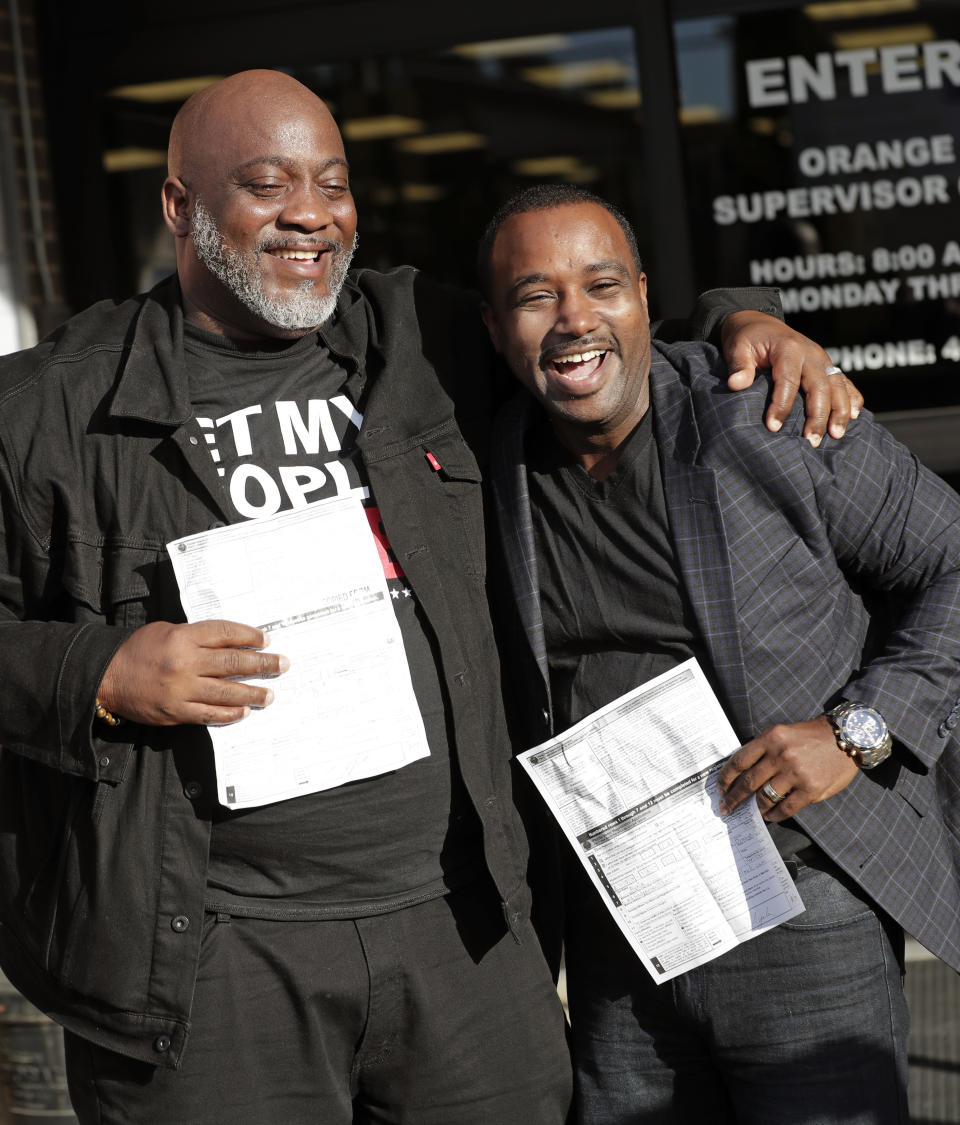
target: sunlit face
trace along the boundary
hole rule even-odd
[[[340,135],[331,117],[319,102],[288,116],[230,122],[219,134],[216,143],[192,184],[191,239],[194,255],[180,270],[185,293],[220,330],[303,332],[319,326],[331,316],[354,249],[357,222]]]
[[[231,247],[199,197],[194,204],[191,236],[197,257],[253,314],[271,325],[284,329],[312,329],[325,322],[333,313],[348,270],[355,246],[328,239],[321,240],[312,259],[313,247],[300,243],[291,249],[286,240],[265,240],[251,251]],[[302,277],[294,287],[271,285],[263,256],[279,254],[287,261],[316,262],[319,254],[329,255],[329,265],[323,285],[319,287],[313,277]]]
[[[639,272],[624,234],[615,218],[604,208],[594,203],[579,203],[512,215],[499,229],[492,248],[490,267],[490,302],[483,315],[495,346],[518,378],[547,409],[560,439],[575,448],[583,438],[600,439],[606,448],[616,448],[630,433],[647,409],[650,342],[645,276]]]

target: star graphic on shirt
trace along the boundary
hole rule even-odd
[[[391,592],[391,596],[393,600],[398,600],[400,596],[400,591],[394,588]]]
[[[403,590],[403,597],[408,598],[412,596],[412,591],[408,588],[405,587]]]

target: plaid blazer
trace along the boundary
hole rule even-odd
[[[960,629],[960,498],[865,413],[839,443],[827,437],[816,451],[802,437],[803,413],[798,405],[779,434],[771,434],[761,422],[770,386],[762,379],[747,391],[729,393],[715,349],[701,344],[657,345],[652,349],[651,398],[667,509],[677,560],[731,722],[744,742],[773,723],[809,720],[842,698],[865,701],[882,711],[897,742],[891,759],[872,771],[859,773],[844,791],[797,814],[803,828],[878,904],[935,954],[960,972]],[[504,408],[496,428],[492,466],[494,494],[503,553],[527,652],[519,654],[524,699],[541,739],[552,734],[548,674],[523,445],[535,402],[525,393]]]

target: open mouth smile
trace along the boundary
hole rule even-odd
[[[336,243],[325,242],[320,244],[293,246],[267,246],[262,248],[263,255],[278,263],[275,272],[279,278],[286,277],[294,282],[312,281],[318,283],[328,274],[334,259],[335,252],[340,248]]]
[[[571,379],[585,378],[592,374],[603,361],[606,355],[606,349],[591,349],[580,352],[574,352],[554,357],[549,364],[558,374]]]
[[[326,248],[300,250],[296,249],[271,249],[266,251],[273,256],[283,260],[312,262],[317,261],[322,253],[326,252]]]
[[[542,368],[555,388],[562,393],[577,394],[592,391],[595,383],[600,379],[605,360],[611,349],[607,347],[592,346],[578,350],[563,351],[546,358],[542,364]]]

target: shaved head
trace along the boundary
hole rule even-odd
[[[176,239],[178,273],[187,319],[209,330],[242,337],[265,335],[294,336],[316,328],[332,315],[354,246],[356,219],[340,131],[326,106],[312,91],[285,73],[253,69],[228,77],[196,93],[184,104],[173,122],[168,147],[168,174],[163,191],[164,220]]]
[[[209,158],[211,144],[216,142],[223,130],[239,126],[247,130],[252,125],[266,123],[268,127],[293,118],[303,112],[318,115],[337,128],[324,102],[304,85],[285,73],[268,70],[248,70],[225,78],[193,94],[179,110],[172,125],[168,147],[168,175],[190,180]]]

